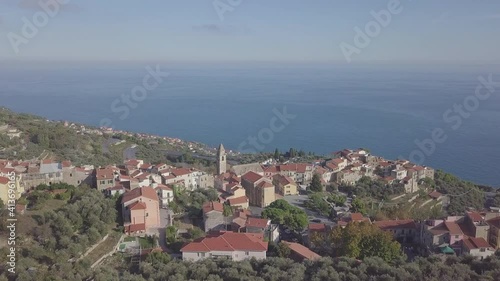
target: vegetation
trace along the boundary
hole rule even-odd
[[[321,251],[325,254],[335,257],[343,256],[360,259],[364,259],[368,257],[378,257],[387,262],[393,262],[402,258],[402,254],[400,248],[400,244],[394,240],[391,234],[381,230],[377,227],[368,223],[349,223],[345,228],[337,227],[333,229],[326,237],[317,235],[312,238],[313,244],[318,245],[323,245]]]
[[[404,194],[405,191],[403,186],[399,185],[389,185],[383,181],[379,180],[373,180],[370,178],[365,176],[358,181],[355,186],[345,185],[340,185],[339,190],[346,193],[351,194],[362,197],[368,197],[379,200],[387,200],[392,196]]]
[[[247,260],[240,262],[235,262],[225,259],[207,259],[194,263],[170,259],[160,253],[154,253],[137,267],[130,268],[121,273],[109,267],[99,267],[92,277],[97,281],[118,281],[169,280],[167,281],[197,280],[220,281],[224,280],[235,281],[239,280],[272,281],[282,280],[299,281],[317,281],[328,280],[337,281],[360,280],[384,280],[419,281],[423,280],[438,281],[467,281],[472,280],[483,281],[500,279],[500,259],[496,257],[487,258],[482,261],[468,257],[449,257],[443,260],[435,257],[423,258],[417,258],[414,262],[392,265],[377,257],[366,258],[361,261],[351,258],[323,258],[315,262],[310,261],[298,263],[286,258],[272,257],[265,260]]]
[[[321,182],[321,178],[319,174],[315,173],[312,178],[312,180],[309,186],[308,185],[308,190],[312,191],[313,192],[319,192],[323,191],[323,186]]]
[[[330,216],[331,212],[331,208],[329,204],[324,200],[326,196],[325,195],[324,193],[310,193],[306,202],[305,200],[304,206],[309,209],[317,212],[324,216]]]
[[[273,223],[278,224],[284,225],[290,229],[297,231],[301,231],[306,227],[308,222],[307,218],[307,214],[300,208],[290,205],[286,200],[280,199],[273,202],[267,207],[262,211],[262,217],[270,219]]]
[[[81,280],[90,274],[88,270],[91,262],[88,258],[78,259],[90,247],[101,240],[103,236],[109,233],[115,222],[116,218],[115,201],[105,198],[102,193],[94,189],[72,187],[71,196],[63,207],[55,209],[47,204],[52,204],[51,200],[66,202],[63,200],[50,199],[43,204],[38,202],[40,209],[35,211],[29,211],[24,215],[19,215],[16,227],[18,260],[16,266],[17,280],[34,280],[29,274],[31,268],[36,270],[37,280],[60,280]],[[2,253],[0,259],[2,263],[6,262],[6,255]],[[5,221],[6,214],[2,211],[0,221]],[[41,193],[48,193],[43,191],[35,191]]]
[[[464,209],[468,207],[477,209],[479,210],[484,208],[485,204],[485,195],[481,187],[470,182],[464,181],[452,175],[439,170],[435,174],[435,184],[437,191],[448,195],[450,202],[447,208],[448,215],[458,215],[463,213]]]

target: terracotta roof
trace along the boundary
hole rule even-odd
[[[46,160],[42,160],[41,163],[44,164],[52,164],[53,162],[53,160],[51,159],[44,159]]]
[[[446,221],[444,223],[446,227],[449,231],[451,235],[463,235],[463,233],[461,229],[457,223],[456,222]]]
[[[364,221],[365,219],[365,217],[360,213],[351,213],[351,221]]]
[[[436,191],[434,191],[428,194],[431,198],[436,199],[437,199],[442,196],[442,194]]]
[[[153,165],[148,163],[145,163],[141,165],[140,168],[143,169],[150,169],[154,166]]]
[[[307,260],[316,260],[321,258],[321,256],[312,251],[306,247],[300,244],[286,241],[282,241],[290,248],[291,251]]]
[[[198,239],[184,246],[181,250],[181,252],[200,252],[221,251],[225,252],[240,251],[249,251],[262,252],[267,251],[268,243],[261,240],[258,236],[248,233],[220,232],[210,234],[206,237]]]
[[[209,212],[214,211],[223,212],[223,206],[221,203],[213,201],[209,201],[211,202],[206,202],[203,206],[203,212],[204,214]]]
[[[128,206],[130,210],[135,210],[146,209],[147,207],[145,203],[143,202],[138,201]]]
[[[176,176],[176,177],[188,174],[192,173],[191,172],[191,170],[186,168],[177,168],[179,169],[175,169],[170,172]]]
[[[407,220],[391,220],[379,221],[375,221],[374,224],[383,230],[398,229],[402,228],[406,229],[410,228],[413,229],[417,229],[417,226],[414,220],[409,219]]]
[[[101,168],[96,170],[96,177],[98,180],[103,179],[114,179],[114,172],[112,169],[108,168]]]
[[[434,235],[441,235],[447,233],[449,233],[449,231],[445,226],[444,224],[441,224],[437,226],[429,229],[427,230]]]
[[[264,228],[268,225],[269,221],[268,219],[257,218],[249,217],[246,222],[246,227]]]
[[[4,185],[9,183],[10,179],[9,181],[9,178],[0,176],[0,184],[4,184]]]
[[[490,225],[496,226],[494,227],[499,228],[500,228],[500,216],[498,217],[496,217],[491,219],[486,222]]]
[[[250,182],[254,183],[264,177],[252,171],[248,171],[250,172],[245,173],[241,178]]]
[[[490,248],[491,246],[486,242],[484,238],[480,238],[470,237],[466,239],[464,239],[462,240],[466,248],[470,249],[468,250],[483,248]]]
[[[72,166],[72,165],[71,161],[62,161],[62,167],[63,167],[67,168]]]
[[[257,185],[258,187],[263,188],[273,188],[274,186],[273,184],[266,181],[263,181]]]
[[[247,196],[240,196],[242,197],[232,198],[228,200],[230,205],[232,206],[235,205],[243,204],[249,202],[249,200]]]
[[[156,187],[157,191],[158,189],[161,190],[173,191],[173,190],[170,186],[161,184],[160,184]]]
[[[139,231],[145,231],[146,229],[145,224],[143,223],[141,224],[132,224],[125,227],[125,231],[128,233],[131,233]]]
[[[123,195],[122,202],[123,203],[127,202],[142,196],[157,201],[159,200],[157,194],[153,188],[149,187],[143,187],[139,188],[136,188],[128,192],[127,192]]]
[[[309,231],[326,231],[326,224],[320,223],[310,223],[308,226]]]
[[[132,166],[136,166],[140,164],[140,161],[139,161],[135,159],[131,159],[124,162],[126,163],[124,164]]]
[[[467,212],[467,214],[472,221],[475,222],[484,221],[483,217],[478,213],[476,212]]]
[[[291,184],[296,185],[295,181],[293,180],[289,177],[281,175],[277,175],[273,177],[278,180],[281,185],[286,185]]]

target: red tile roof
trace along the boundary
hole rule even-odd
[[[246,222],[246,227],[264,228],[268,225],[269,221],[268,219],[264,219],[258,218],[249,217]]]
[[[274,188],[274,185],[273,184],[266,181],[263,181],[257,185],[258,187],[263,188]]]
[[[198,239],[184,246],[181,250],[181,252],[199,252],[222,251],[226,252],[239,251],[244,251],[263,252],[267,251],[268,243],[261,240],[258,236],[248,233],[220,232],[216,233],[210,234],[207,237]]]
[[[310,223],[308,226],[309,231],[322,231],[320,232],[326,231],[326,224],[320,223]]]
[[[374,224],[383,230],[400,229],[402,228],[407,229],[417,229],[417,226],[414,220],[409,219],[407,220],[391,220],[379,221],[375,221]]]
[[[476,212],[467,212],[467,214],[472,221],[475,222],[484,221],[483,217],[480,214]]]
[[[451,235],[463,235],[463,233],[461,229],[457,223],[456,222],[446,221],[444,223],[446,227],[449,231]]]
[[[490,225],[496,226],[494,227],[499,228],[500,228],[500,216],[498,217],[496,217],[491,219],[486,222]]]
[[[71,161],[62,161],[62,167],[63,167],[67,168],[72,166],[72,165]]]
[[[351,213],[351,221],[363,221],[367,219],[360,213]]]
[[[470,249],[468,250],[483,248],[490,248],[491,246],[486,242],[484,238],[480,238],[470,237],[467,239],[462,240],[466,248]]]
[[[5,177],[1,177],[0,175],[0,184],[4,184],[4,185],[9,183],[10,179],[9,181],[9,178]]]
[[[209,212],[214,211],[223,212],[223,206],[221,203],[213,201],[211,201],[205,203],[202,208],[204,214]]]
[[[240,196],[242,197],[232,198],[228,200],[230,205],[232,206],[235,205],[244,204],[249,202],[249,200],[247,196]]]
[[[276,175],[274,178],[278,180],[281,185],[287,185],[289,184],[296,185],[295,181],[293,180],[289,177],[281,175]]]
[[[156,187],[157,191],[158,189],[161,190],[173,191],[173,190],[170,186],[161,184],[160,184]]]
[[[149,187],[143,187],[139,188],[136,188],[124,194],[122,199],[122,203],[125,203],[134,199],[136,199],[142,196],[157,201],[159,200],[156,192],[153,188]]]
[[[254,183],[264,177],[252,171],[249,171],[241,177],[243,179],[250,182]]]
[[[113,169],[107,168],[96,169],[96,177],[98,180],[105,179],[114,179],[114,173]]]
[[[283,241],[290,249],[293,252],[298,255],[307,260],[317,260],[321,258],[321,256],[312,251],[306,247],[300,244],[286,241]]]
[[[436,199],[437,199],[442,196],[442,194],[436,191],[434,191],[428,194],[431,198]]]
[[[186,168],[177,168],[179,169],[175,169],[170,172],[177,177],[180,176],[188,174],[192,173],[191,172],[191,170]]]
[[[143,223],[141,224],[132,224],[125,227],[125,231],[128,233],[131,233],[139,231],[145,231],[146,229],[145,224]]]
[[[129,209],[132,210],[137,210],[146,209],[147,207],[145,203],[144,202],[140,202],[138,201],[134,203],[130,205],[129,204]]]

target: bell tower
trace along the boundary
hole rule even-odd
[[[225,173],[227,168],[226,163],[226,153],[223,145],[221,143],[217,151],[217,174],[220,174],[218,175]]]

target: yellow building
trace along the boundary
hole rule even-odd
[[[500,217],[496,217],[487,221],[488,225],[490,226],[488,236],[488,241],[495,249],[499,249],[500,247]]]
[[[249,200],[249,204],[253,206],[264,207],[269,205],[276,200],[275,192],[275,188],[270,179],[254,172],[249,171],[240,178],[242,179],[241,184],[244,188],[247,196]]]
[[[291,195],[295,195],[299,194],[297,186],[297,184],[289,177],[281,175],[275,175],[273,178],[273,183],[275,187],[276,192],[281,195],[284,196]]]

